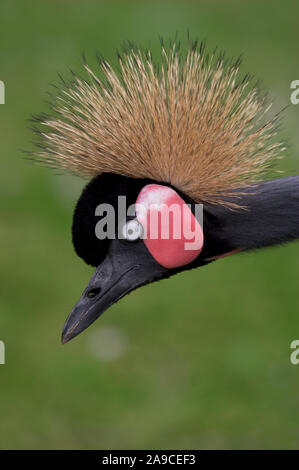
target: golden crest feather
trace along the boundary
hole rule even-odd
[[[39,122],[40,149],[35,156],[40,162],[87,177],[94,177],[104,172],[110,172],[136,178],[150,178],[160,182],[170,183],[197,202],[237,206],[237,202],[228,202],[227,196],[240,194],[244,186],[263,179],[267,168],[274,159],[281,156],[284,149],[282,142],[275,142],[277,116],[270,120],[265,118],[269,107],[264,97],[260,97],[257,89],[248,78],[239,79],[239,62],[228,65],[223,56],[208,55],[202,46],[191,45],[183,56],[174,43],[167,52],[162,44],[160,66],[156,67],[149,51],[131,49],[119,58],[119,71],[117,72],[105,61],[100,61],[101,77],[97,76],[88,65],[84,64],[89,77],[88,81],[75,76],[71,84],[63,85],[53,104],[53,117],[42,117]]]

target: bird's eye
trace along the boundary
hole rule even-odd
[[[123,226],[122,233],[123,236],[126,240],[131,241],[135,241],[139,239],[142,235],[143,234],[143,230],[142,226],[138,221],[137,219],[133,219],[129,221]]]

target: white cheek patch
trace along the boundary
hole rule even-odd
[[[184,200],[178,195],[176,191],[169,187],[155,184],[151,184],[144,187],[140,192],[137,198],[136,205],[136,214],[138,221],[142,224],[144,232],[143,234],[144,242],[148,250],[157,262],[164,267],[171,268],[179,267],[190,263],[198,256],[202,249],[204,240],[203,231],[201,226]]]

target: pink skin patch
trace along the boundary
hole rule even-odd
[[[137,198],[136,205],[136,213],[138,221],[142,224],[144,231],[144,242],[148,250],[156,261],[162,266],[170,269],[186,265],[190,263],[198,256],[202,249],[204,240],[203,230],[191,210],[182,198],[178,195],[176,191],[169,187],[155,184],[148,184],[140,192]]]

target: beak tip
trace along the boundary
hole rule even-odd
[[[63,331],[62,332],[61,338],[61,342],[63,345],[70,341],[73,337],[73,336],[69,330],[64,327]]]
[[[68,341],[68,339],[63,336],[61,338],[61,342],[63,345],[67,343]]]

